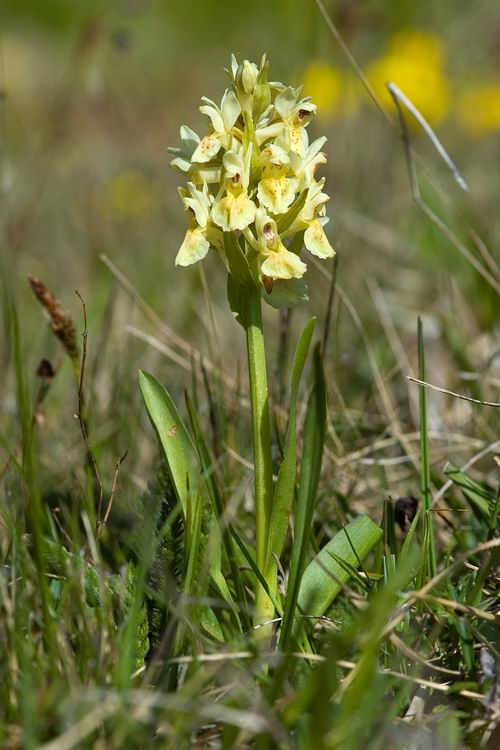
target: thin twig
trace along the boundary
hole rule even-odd
[[[78,410],[75,416],[79,423],[84,442],[86,447],[88,459],[92,467],[93,471],[98,487],[99,495],[96,519],[95,533],[97,538],[106,524],[110,515],[116,493],[119,468],[127,456],[128,450],[117,461],[110,494],[103,521],[101,517],[104,494],[104,486],[100,474],[97,462],[91,448],[88,438],[86,423],[84,415],[84,386],[85,368],[87,356],[87,351],[88,329],[86,303],[77,289],[75,293],[81,301],[83,312],[84,324],[82,351],[78,392]]]
[[[203,381],[207,397],[209,409],[209,418],[212,435],[212,448],[214,456],[217,460],[220,456],[221,438],[217,413],[207,370],[202,360],[201,359],[200,364],[202,373]]]
[[[471,240],[477,248],[493,274],[500,280],[500,269],[485,243],[474,229],[470,228],[468,233]]]
[[[462,612],[486,621],[496,623],[500,626],[500,618],[498,614],[486,611],[470,605],[440,597],[433,596],[428,594],[424,594],[418,591],[412,592],[412,598],[421,600],[440,605],[445,608],[455,611]]]
[[[337,284],[336,291],[342,303],[346,308],[351,318],[361,337],[366,350],[369,362],[381,400],[391,424],[391,429],[401,445],[411,460],[416,469],[419,470],[418,463],[414,458],[405,437],[403,428],[397,413],[396,405],[385,383],[378,365],[370,339],[358,313],[354,305],[341,286]],[[321,265],[314,257],[312,263],[324,277],[331,281],[332,273]]]
[[[110,494],[107,506],[103,520],[101,523],[98,519],[97,537],[99,536],[102,530],[106,525],[111,512],[116,492],[118,476],[121,465],[126,458],[129,450],[126,450],[122,457],[116,462],[114,475]]]
[[[413,116],[423,129],[440,156],[451,172],[455,180],[462,190],[468,192],[469,189],[465,181],[459,172],[455,164],[427,121],[424,117],[411,101],[394,82],[390,81],[385,85],[394,99],[400,101]]]
[[[226,386],[235,390],[235,381],[212,362],[197,349],[177,334],[169,326],[164,323],[139,293],[123,273],[106,255],[102,254],[99,259],[109,270],[125,292],[130,296],[144,315],[163,336],[196,362],[202,362],[209,372],[216,372],[223,380]],[[191,363],[170,349],[168,354],[173,360],[176,355],[181,360],[180,365],[191,371]],[[128,332],[146,340],[146,334],[141,335],[131,327],[127,327]],[[152,342],[152,336],[148,343]]]
[[[475,269],[490,285],[500,295],[500,284],[475,256],[459,239],[445,223],[422,198],[413,157],[409,132],[399,98],[390,87],[389,91],[397,108],[400,124],[401,135],[406,157],[407,167],[412,195],[415,202],[446,239],[448,239]]]
[[[195,656],[182,656],[169,659],[168,663],[184,664],[199,663],[210,663],[255,659],[255,652],[247,651],[208,654],[199,654]],[[390,676],[443,692],[449,692],[454,683],[442,683],[399,672],[390,669],[378,668],[378,674]],[[319,654],[296,652],[292,652],[289,656],[306,661],[322,663],[327,662],[327,657]],[[481,702],[484,701],[484,695],[472,691],[460,690],[458,694]],[[336,660],[335,664],[343,669],[354,670],[357,666],[356,662],[345,660]],[[274,652],[262,655],[279,662],[281,656]]]
[[[406,376],[407,380],[441,393],[470,402],[485,406],[488,406],[496,408],[500,408],[500,403],[480,400],[454,392],[418,379],[411,376]]]
[[[328,28],[376,107],[390,126],[396,130],[398,124],[386,110],[352,53],[339,32],[321,0],[315,0]],[[459,239],[437,216],[421,197],[414,194],[414,200],[439,230],[500,294],[500,287],[478,260]],[[467,233],[471,231],[463,217],[435,179],[421,157],[414,150],[409,142],[405,146],[409,152],[411,161],[415,160],[423,169],[431,185],[446,205],[458,218]],[[400,120],[401,120],[401,110],[397,98],[393,97],[396,103]],[[491,255],[486,249],[489,256],[487,262],[489,267],[492,260]],[[486,259],[484,248],[479,248],[482,256]],[[499,275],[497,270],[494,275]]]
[[[315,0],[319,10],[323,17],[330,31],[339,45],[350,64],[376,107],[388,123],[394,127],[395,123],[391,116],[382,105],[379,100],[377,94],[372,86],[336,27],[331,17],[328,13],[322,1],[323,0]]]
[[[79,423],[83,439],[86,447],[88,459],[92,467],[99,491],[97,518],[100,519],[104,491],[103,484],[101,479],[97,462],[91,448],[88,438],[86,425],[84,415],[84,382],[85,368],[87,356],[87,346],[88,332],[86,303],[77,289],[75,293],[81,301],[83,311],[84,325],[84,330],[82,334],[82,353],[78,391],[78,410],[75,416]]]

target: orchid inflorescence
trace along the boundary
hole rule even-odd
[[[317,108],[308,97],[300,98],[301,89],[267,81],[268,64],[264,55],[260,67],[246,60],[239,65],[233,54],[229,74],[232,84],[224,93],[220,106],[203,96],[200,111],[210,119],[209,132],[202,139],[187,126],[180,127],[181,147],[168,149],[175,155],[171,165],[187,175],[187,185],[178,189],[188,217],[189,227],[176,258],[176,265],[188,266],[204,258],[211,247],[217,251],[231,273],[229,246],[245,255],[254,278],[271,292],[274,280],[301,279],[308,268],[299,256],[303,246],[314,255],[324,259],[334,256],[334,252],[324,232],[327,221],[325,206],[330,197],[323,192],[325,179],[315,179],[317,167],[326,163],[326,156],[321,150],[326,140],[324,136],[309,144],[307,127]]]

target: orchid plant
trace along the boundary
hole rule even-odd
[[[251,400],[255,473],[256,563],[266,579],[272,593],[275,589],[275,573],[267,571],[275,565],[267,557],[273,500],[272,466],[265,350],[261,310],[261,296],[275,305],[288,304],[304,296],[304,287],[296,284],[306,273],[307,266],[300,256],[302,247],[321,259],[333,258],[334,251],[325,233],[327,194],[323,191],[325,178],[317,179],[316,170],[327,161],[322,149],[326,141],[325,136],[309,142],[307,127],[317,110],[310,97],[301,97],[301,90],[276,82],[268,82],[268,63],[264,55],[259,66],[246,60],[240,64],[233,54],[228,72],[232,84],[223,94],[220,106],[204,96],[200,110],[209,120],[208,133],[201,138],[187,126],[180,127],[181,147],[168,149],[175,155],[170,165],[185,175],[187,184],[178,189],[188,219],[188,228],[175,261],[178,266],[188,266],[202,259],[213,249],[219,254],[228,274],[228,293],[232,310],[246,329]],[[273,603],[261,586],[256,587],[256,624],[272,617]],[[272,294],[276,284],[281,284],[281,294]]]
[[[303,249],[322,259],[333,258],[334,251],[325,233],[327,195],[324,191],[325,178],[317,178],[317,169],[326,163],[324,136],[309,143],[308,126],[316,112],[316,105],[298,89],[268,80],[268,62],[264,56],[259,66],[246,60],[239,64],[233,55],[228,73],[231,85],[223,94],[220,106],[205,97],[199,110],[208,118],[208,131],[202,138],[185,124],[180,129],[181,147],[168,149],[174,156],[170,165],[186,178],[179,192],[189,225],[175,260],[177,266],[189,266],[205,258],[211,250],[216,252],[226,269],[228,301],[234,316],[246,331],[255,480],[255,554],[247,550],[233,528],[231,535],[224,532],[223,510],[216,486],[210,486],[208,492],[213,502],[213,513],[222,521],[220,533],[228,563],[236,559],[231,546],[235,538],[255,573],[254,631],[266,640],[276,611],[282,616],[281,646],[293,632],[297,607],[319,616],[324,613],[334,593],[331,580],[344,576],[343,568],[337,568],[329,583],[314,565],[305,570],[311,522],[321,466],[326,415],[322,362],[318,347],[315,358],[315,381],[307,411],[299,488],[296,488],[297,460],[296,414],[298,389],[313,332],[314,319],[308,323],[298,343],[291,373],[289,421],[283,445],[283,458],[274,483],[264,332],[261,305],[262,299],[276,307],[290,306],[308,297],[303,277],[308,267],[300,256]],[[199,457],[192,459],[193,444],[167,392],[151,376],[141,373],[141,386],[149,413],[160,437],[192,539],[196,529],[196,475],[189,472],[199,459],[207,477],[213,474],[194,410],[188,406]],[[295,529],[285,604],[278,590],[277,564],[283,552],[296,494]],[[359,533],[367,552],[378,539],[379,531],[366,516],[352,531],[351,540]],[[218,591],[231,605],[235,602],[220,571],[211,575]],[[245,596],[236,565],[231,568],[238,602]],[[324,550],[320,569],[328,569],[334,559]],[[348,556],[353,551],[347,546],[342,553]]]

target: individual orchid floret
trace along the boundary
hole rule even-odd
[[[306,265],[300,260],[299,256],[287,249],[281,240],[276,223],[266,212],[263,208],[258,208],[256,215],[255,223],[257,234],[257,240],[261,253],[265,258],[260,267],[262,275],[268,278],[288,280],[294,278],[302,278],[307,269]]]
[[[208,238],[212,197],[209,194],[206,182],[201,191],[192,183],[187,183],[187,190],[179,187],[179,192],[188,216],[189,226],[182,244],[176,257],[175,264],[181,266],[188,266],[204,258],[208,253],[210,246],[210,242]]]
[[[200,138],[192,129],[185,125],[180,126],[181,148],[173,147],[168,147],[168,151],[176,156],[170,163],[170,166],[183,172],[188,173],[191,168],[191,163],[192,157],[200,142]]]
[[[213,159],[219,152],[221,148],[228,149],[231,143],[232,131],[238,118],[241,113],[241,108],[234,91],[226,90],[222,99],[220,108],[212,101],[205,97],[201,97],[204,104],[200,108],[200,112],[207,115],[210,119],[212,124],[213,130],[204,137],[200,142],[192,155],[192,162],[204,163]]]
[[[174,154],[175,158],[170,162],[170,166],[186,174],[191,181],[198,185],[205,183],[211,184],[219,182],[221,171],[220,166],[212,164],[191,163],[193,156],[201,141],[199,137],[192,129],[184,125],[180,127],[181,147],[167,147],[170,153]]]
[[[289,228],[285,234],[293,235],[300,231],[305,230],[304,237],[304,244],[307,250],[312,254],[323,259],[333,257],[335,253],[328,240],[323,228],[323,223],[327,221],[325,215],[325,204],[329,200],[329,196],[322,191],[325,182],[324,178],[309,187],[304,206],[298,216]]]
[[[273,144],[266,147],[261,153],[263,166],[262,175],[258,185],[257,195],[260,203],[270,212],[274,214],[282,214],[286,212],[294,200],[297,188],[297,181],[294,177],[290,177],[290,159],[285,150]]]
[[[243,152],[227,151],[224,156],[223,161],[225,176],[225,195],[214,203],[212,214],[214,222],[224,231],[242,231],[254,221],[256,212],[256,205],[249,197],[247,192],[249,181],[252,150],[250,146],[244,159]]]
[[[313,182],[315,173],[318,167],[327,162],[326,155],[321,150],[326,141],[326,137],[322,137],[317,139],[308,147],[304,156],[300,156],[292,151],[290,154],[290,160],[291,166],[295,175],[298,179],[298,192],[308,188]]]
[[[285,142],[290,151],[302,156],[305,154],[308,145],[305,128],[318,108],[311,102],[309,97],[298,100],[300,89],[295,89],[288,87],[278,94],[274,103],[275,110],[281,118],[286,126],[285,131]]]

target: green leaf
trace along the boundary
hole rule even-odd
[[[415,561],[413,565],[409,567],[409,577],[405,582],[405,586],[412,580],[419,575],[424,561],[424,557],[422,549],[417,543],[413,544],[418,526],[420,522],[420,516],[421,510],[419,509],[414,518],[407,533],[399,554],[398,567],[405,566],[409,558]]]
[[[447,464],[445,468],[445,473],[454,484],[461,489],[463,494],[471,506],[474,512],[483,520],[489,521],[491,516],[491,511],[495,503],[495,497],[478,483],[471,479],[458,468],[451,464]]]
[[[291,279],[289,280],[274,280],[273,287],[271,294],[268,294],[263,288],[261,293],[263,300],[276,309],[286,308],[290,308],[295,306],[301,302],[307,302],[309,298],[307,283],[302,279]]]
[[[197,593],[200,587],[198,576],[200,569],[199,561],[202,550],[202,503],[199,496],[194,504],[191,503],[191,497],[188,497],[188,511],[187,516],[191,518],[189,540],[186,535],[187,560],[183,586],[183,594],[179,603],[179,610],[185,609],[184,618],[179,618],[174,645],[174,656],[179,656],[183,649],[186,631],[186,621],[191,620],[196,611],[200,613],[203,608],[193,606],[189,603]]]
[[[236,282],[244,287],[253,286],[255,285],[248,260],[243,250],[235,233],[233,232],[224,232],[224,251],[228,264],[230,274]]]
[[[296,419],[298,391],[300,382],[314,329],[316,319],[312,318],[305,327],[297,346],[292,367],[290,393],[289,421],[285,443],[283,460],[280,467],[275,488],[269,533],[268,555],[266,569],[271,565],[275,578],[273,554],[280,558],[285,540],[295,492],[296,476]]]
[[[304,189],[299,196],[284,215],[279,218],[277,222],[277,230],[279,234],[281,234],[288,229],[298,216],[305,204],[308,190]]]
[[[382,529],[375,524],[368,516],[363,515],[356,518],[334,536],[316,556],[310,563],[304,572],[299,590],[298,605],[303,613],[317,617],[324,615],[341,589],[342,584],[346,582],[350,576],[349,569],[338,564],[335,558],[341,558],[348,567],[359,568],[359,560],[363,561],[369,553],[379,542],[383,534]],[[349,538],[355,550],[352,549]]]
[[[236,281],[230,273],[227,276],[227,295],[230,308],[233,316],[242,327],[246,328],[245,303],[245,296],[246,292],[245,287]]]
[[[223,632],[220,624],[213,610],[208,607],[199,607],[197,614],[201,627],[215,640],[222,643],[225,641]]]
[[[246,629],[251,626],[246,611],[246,600],[244,588],[233,543],[225,514],[224,502],[216,478],[212,461],[200,425],[198,415],[190,398],[186,394],[186,403],[195,440],[200,462],[203,468],[203,478],[212,507],[213,513],[213,518],[217,520],[219,533],[222,540],[231,571],[231,575],[239,604],[241,606]],[[220,592],[228,603],[235,605],[221,571],[221,547],[219,546],[218,555],[211,560],[211,576]],[[240,625],[238,612],[233,608],[238,625]]]
[[[423,585],[425,573],[432,577],[436,574],[437,567],[436,558],[436,552],[434,540],[432,505],[430,463],[427,423],[427,394],[426,387],[421,385],[419,391],[420,435],[420,459],[421,463],[420,478],[422,503],[423,541],[427,571],[423,567],[420,578],[420,585]],[[425,358],[422,319],[418,317],[418,355],[419,379],[425,382]]]
[[[256,563],[254,558],[241,538],[237,533],[233,527],[231,527],[231,533],[244,558],[247,562],[264,590],[271,600],[277,613],[281,615],[282,609],[277,599],[271,591],[265,578]]]
[[[303,450],[295,523],[295,529],[283,620],[280,638],[280,647],[285,651],[291,632],[303,573],[305,566],[309,543],[310,532],[321,470],[326,421],[326,392],[321,351],[318,343],[314,352],[314,384],[308,403],[304,427]]]
[[[345,570],[349,577],[354,579],[361,587],[367,591],[371,591],[372,590],[370,586],[368,578],[363,578],[358,572],[355,567],[351,565],[343,559],[330,550],[329,554],[338,565]],[[385,561],[388,556],[384,556],[384,564],[385,566]],[[389,556],[394,558],[394,555]]]
[[[260,149],[256,138],[254,122],[252,117],[249,112],[245,111],[243,113],[244,126],[243,135],[243,146],[245,154],[250,146],[252,147],[250,177],[250,183],[255,184],[260,178],[262,169],[261,164],[261,158]]]
[[[139,384],[149,417],[163,449],[176,495],[183,509],[184,519],[188,518],[189,497],[196,498],[198,494],[198,487],[200,480],[200,467],[195,449],[191,438],[174,403],[165,387],[152,375],[140,369],[139,374]]]

